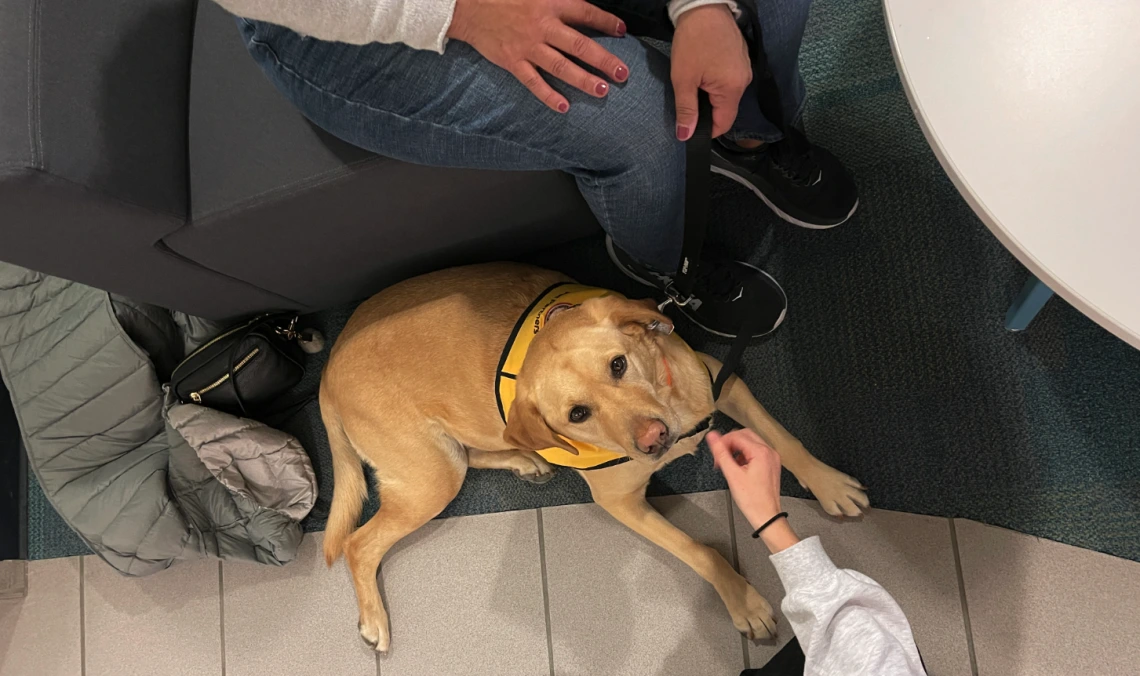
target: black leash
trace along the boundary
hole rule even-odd
[[[712,105],[706,92],[698,91],[698,121],[692,136],[686,144],[686,169],[684,211],[684,229],[681,256],[675,280],[664,290],[669,299],[665,304],[672,303],[680,307],[699,302],[692,294],[708,227],[708,217],[710,204],[712,121]]]
[[[738,366],[741,360],[754,332],[760,329],[760,322],[761,314],[757,312],[750,312],[746,316],[736,336],[733,340],[729,351],[722,363],[722,367],[712,385],[712,393],[714,401],[719,400],[723,388]]]
[[[675,281],[665,288],[666,299],[658,308],[663,311],[670,303],[682,307],[692,304],[694,309],[699,308],[700,299],[693,296],[693,290],[707,233],[710,202],[712,123],[712,108],[707,93],[698,91],[698,121],[693,135],[686,144],[686,167],[683,244]],[[757,99],[761,111],[769,121],[785,131],[785,136],[791,143],[800,143],[801,135],[791,132],[784,121],[779,90],[769,68],[764,50],[761,28],[756,11],[749,0],[737,3],[747,17],[750,30],[744,33],[750,49]],[[712,386],[713,400],[718,400],[724,386],[738,367],[753,334],[761,329],[761,313],[752,311],[746,313]]]
[[[708,229],[708,216],[710,204],[712,107],[707,94],[700,90],[698,97],[699,104],[698,121],[693,135],[686,144],[686,170],[684,214],[684,231],[681,256],[674,281],[665,288],[666,300],[658,306],[662,312],[670,303],[682,308],[691,304],[694,309],[698,308],[701,301],[692,294]],[[723,386],[736,369],[754,333],[760,329],[761,313],[747,311],[720,370],[712,384],[713,400],[719,399]]]

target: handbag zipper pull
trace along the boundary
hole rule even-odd
[[[202,399],[200,394],[197,392],[190,392],[190,399],[196,403],[201,403]]]

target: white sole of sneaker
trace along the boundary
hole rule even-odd
[[[751,268],[769,278],[780,289],[783,296],[785,306],[777,320],[770,330],[764,333],[753,335],[752,339],[770,335],[782,324],[786,317],[788,304],[787,297],[779,283],[769,274],[765,271],[751,264],[741,261],[736,261],[741,264]],[[696,318],[684,311],[684,308],[679,308],[682,313],[691,321],[707,332],[725,338],[734,339],[736,335],[723,333],[709,328],[700,323]]]
[[[858,198],[850,211],[840,222],[829,225],[823,225],[808,223],[795,218],[780,209],[774,204],[769,199],[763,192],[741,177],[724,169],[714,166],[710,166],[711,172],[725,177],[749,189],[763,201],[781,220],[807,229],[822,230],[830,229],[846,223],[857,210],[859,204]]]
[[[608,255],[612,263],[629,278],[644,285],[655,289],[660,290],[658,285],[635,274],[619,262],[611,237],[606,234],[605,244]]]

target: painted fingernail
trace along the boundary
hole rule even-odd
[[[604,82],[600,82],[596,84],[594,89],[596,94],[599,96],[603,96],[607,93],[608,89],[608,85]]]
[[[676,128],[676,133],[678,140],[687,141],[690,136],[691,132],[690,127],[678,124]]]
[[[623,21],[619,21],[617,26],[616,33],[619,37],[623,37],[627,34],[627,29],[626,25]]]
[[[558,104],[557,108],[560,113],[565,113],[568,111],[569,105],[567,102],[563,101]]]
[[[624,82],[628,77],[628,69],[624,66],[618,66],[615,70],[614,75],[615,79],[619,82]]]

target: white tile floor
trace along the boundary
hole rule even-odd
[[[299,560],[283,568],[210,561],[183,563],[148,579],[121,578],[95,557],[31,562],[26,600],[0,603],[0,676],[69,676],[113,674],[441,676],[623,676],[735,676],[744,666],[759,665],[789,638],[786,622],[779,643],[750,645],[735,632],[715,593],[689,569],[628,531],[590,504],[435,521],[394,549],[380,575],[392,617],[392,654],[378,659],[357,637],[355,600],[343,563],[326,570],[320,555],[320,535],[306,538]],[[801,535],[819,534],[836,563],[870,574],[893,593],[909,616],[930,673],[935,676],[1112,675],[1140,673],[1140,564],[965,521],[877,511],[859,521],[838,522],[823,515],[812,501],[787,500],[787,508]],[[772,569],[723,491],[655,500],[657,507],[691,535],[738,559],[742,571],[775,606],[783,594]]]
[[[634,534],[595,505],[580,505],[543,510],[554,670],[558,676],[636,675],[689,676],[696,674],[738,674],[742,665],[742,642],[715,591],[680,561]],[[732,542],[726,494],[718,492],[655,500],[655,506],[673,522],[696,539],[710,545],[731,560]]]

